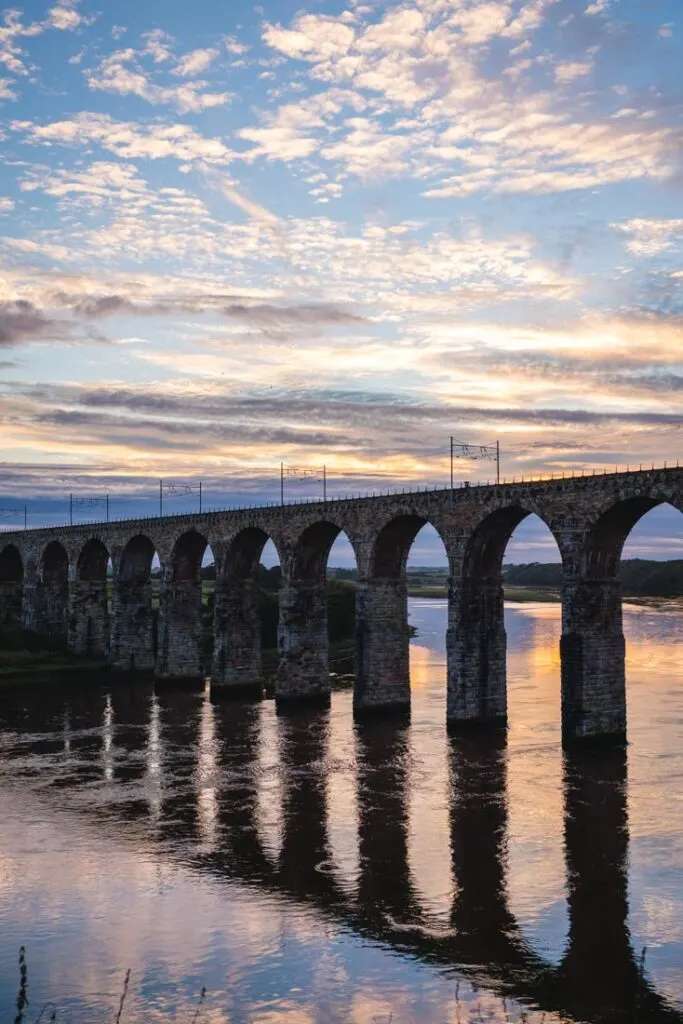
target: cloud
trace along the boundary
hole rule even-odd
[[[218,49],[214,48],[206,48],[204,49],[196,49],[188,53],[181,57],[173,71],[173,74],[183,77],[188,77],[200,74],[207,70],[219,55]]]
[[[200,161],[207,164],[218,164],[230,162],[238,155],[229,150],[221,140],[204,136],[190,125],[178,123],[156,123],[148,125],[119,121],[106,114],[83,112],[72,118],[41,125],[27,121],[16,120],[10,125],[14,131],[24,134],[28,141],[48,146],[58,143],[69,145],[94,143],[124,159],[157,159],[172,158],[184,162]]]
[[[570,82],[590,74],[593,66],[591,62],[580,62],[574,61],[572,62],[561,62],[555,65],[554,73],[556,81],[561,83]]]
[[[65,338],[66,326],[58,321],[49,319],[38,309],[28,302],[24,301],[18,301],[11,303],[0,302],[0,347],[11,347],[26,341],[42,340],[48,338]]]
[[[145,46],[142,53],[151,56],[156,64],[172,59],[173,55],[172,45],[174,41],[173,37],[168,33],[160,29],[155,29],[143,34],[142,38],[145,42]]]
[[[683,219],[651,218],[633,218],[629,220],[612,224],[615,229],[623,233],[631,236],[626,244],[628,251],[638,256],[652,256],[671,248],[678,242],[683,242]]]
[[[530,38],[559,5],[556,0],[538,0],[520,5],[505,0],[468,5],[419,4],[388,8],[377,22],[365,23],[357,16],[302,15],[294,19],[291,28],[266,24],[263,41],[281,54],[307,62],[310,82],[355,93],[360,104],[377,106],[381,117],[351,118],[337,128],[333,142],[313,148],[319,132],[298,132],[296,140],[281,138],[267,129],[247,127],[242,134],[260,145],[252,154],[278,160],[278,143],[282,143],[282,160],[306,159],[316,152],[348,173],[363,178],[402,174],[427,182],[422,195],[432,199],[461,197],[484,191],[505,194],[562,192],[645,178],[657,181],[673,180],[680,171],[683,133],[678,122],[655,116],[645,100],[626,117],[609,116],[593,96],[572,107],[564,96],[592,70],[596,47],[587,48],[591,59],[553,59],[530,46]],[[486,57],[493,40],[509,51],[493,64]],[[272,125],[278,124],[279,111],[268,116]],[[561,100],[555,84],[563,85]]]
[[[89,24],[93,19],[87,18],[78,11],[78,0],[60,0],[62,1],[50,9],[47,14],[46,21],[46,26],[52,28],[62,31],[74,31],[84,24]]]
[[[201,80],[192,81],[176,86],[161,86],[152,81],[151,76],[142,67],[136,59],[139,55],[133,48],[116,51],[103,59],[96,69],[87,71],[86,78],[91,89],[116,93],[122,95],[135,95],[154,105],[172,105],[179,113],[196,112],[226,104],[231,96],[226,92],[217,93],[205,91],[207,83]]]
[[[313,61],[338,58],[347,53],[354,39],[354,29],[339,18],[322,15],[303,14],[297,18],[292,29],[288,30],[279,25],[265,24],[263,38],[265,43],[290,57]]]
[[[11,87],[11,83],[9,79],[0,78],[0,101],[6,100],[13,101],[18,99],[18,93]]]

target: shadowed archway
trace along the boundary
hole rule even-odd
[[[507,644],[504,615],[503,560],[506,549],[517,527],[533,514],[548,535],[553,536],[548,525],[530,509],[515,504],[496,509],[485,516],[475,527],[465,541],[458,573],[452,576],[449,592],[449,623],[447,641],[448,663],[448,686],[447,717],[449,728],[456,731],[484,725],[503,727],[507,724],[507,675],[506,666]],[[556,543],[556,559],[561,562],[560,550]]]
[[[207,537],[192,528],[176,539],[171,555],[169,578],[162,578],[159,611],[159,645],[155,673],[158,679],[203,683],[211,668],[212,638],[212,626],[208,608],[205,613],[204,589],[202,582],[202,565],[206,558],[214,565],[213,555]]]
[[[626,734],[626,648],[623,629],[620,565],[625,545],[632,530],[653,509],[666,505],[683,511],[681,502],[669,502],[669,496],[654,489],[649,493],[639,493],[614,502],[597,517],[587,532],[577,565],[565,579],[563,591],[563,627],[562,650],[563,690],[563,724],[566,737],[571,739],[597,735],[608,735],[622,741]]]
[[[43,552],[40,560],[38,582],[36,590],[36,624],[38,631],[63,638],[66,643],[67,636],[69,596],[69,557],[63,545],[57,540],[49,542]]]
[[[16,546],[8,544],[0,552],[0,625],[20,625],[22,620],[22,610],[24,571],[21,556]]]
[[[360,580],[357,604],[357,660],[354,708],[356,714],[366,714],[380,708],[405,713],[410,710],[410,680],[408,607],[406,567],[411,548],[419,532],[428,525],[436,529],[425,517],[415,514],[403,514],[392,519],[379,529],[372,546],[367,577]]]
[[[275,640],[279,578],[278,568],[279,554],[270,535],[258,527],[247,527],[236,534],[228,545],[221,572],[216,577],[214,597],[214,643],[211,676],[212,694],[216,696],[244,695],[247,691],[259,696],[265,681],[263,654],[264,645],[270,647]],[[260,563],[270,547],[273,565],[268,569]]]
[[[306,527],[294,544],[289,575],[283,582],[280,600],[280,655],[276,686],[277,702],[328,702],[331,690],[330,673],[330,641],[347,640],[347,648],[355,625],[353,609],[355,595],[350,593],[351,585],[342,581],[328,582],[328,567],[331,551],[335,546],[357,563],[353,546],[341,527],[331,520],[321,520]]]
[[[154,543],[146,535],[138,534],[130,539],[124,547],[113,582],[110,660],[113,668],[121,670],[138,670],[147,672],[154,669],[157,647],[157,616],[156,612],[158,585],[152,586],[152,568],[156,552]]]
[[[69,648],[76,653],[90,656],[106,655],[109,650],[110,618],[109,613],[108,574],[111,561],[108,549],[99,538],[90,538],[82,548],[77,560],[75,580],[71,587],[69,617]]]

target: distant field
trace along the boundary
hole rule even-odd
[[[556,602],[560,601],[559,591],[552,589],[521,587],[504,587],[504,594],[505,600],[513,602]],[[447,585],[425,585],[415,586],[408,584],[408,596],[420,598],[445,598],[447,594]]]

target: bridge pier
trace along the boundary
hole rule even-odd
[[[502,579],[498,577],[478,578],[463,577],[450,579],[447,642],[447,726],[452,731],[460,731],[468,728],[486,726],[505,726],[507,719],[506,656]]]
[[[0,582],[0,625],[10,624],[15,625],[20,625],[22,621],[23,581],[8,581]]]
[[[74,653],[89,656],[102,656],[109,652],[109,620],[107,586],[106,581],[76,581],[71,583],[69,593],[68,638],[69,649]]]
[[[562,728],[564,741],[603,736],[624,740],[626,731],[625,653],[620,585],[616,578],[598,579],[568,577],[563,587],[561,654],[562,694]]]
[[[303,702],[326,703],[330,698],[329,647],[327,620],[327,595],[325,578],[311,580],[307,579],[283,580],[280,592],[280,614],[278,635],[279,657],[275,688],[276,702],[282,704],[293,702]]]
[[[160,594],[158,645],[154,677],[161,680],[184,682],[201,682],[208,673],[209,666],[203,665],[202,641],[202,595],[201,582],[197,579],[185,579],[176,581],[167,581],[162,586]]]
[[[33,617],[36,631],[54,636],[63,636],[66,641],[68,631],[69,587],[67,579],[49,580],[36,583],[33,595]]]
[[[118,580],[114,582],[113,589],[111,632],[110,663],[112,668],[124,671],[131,670],[150,671],[154,669],[156,654],[156,638],[155,619],[152,603],[152,582],[148,579],[143,582]]]
[[[387,709],[406,711],[410,710],[409,635],[407,618],[407,585],[405,574],[398,577],[369,579],[359,585],[356,601],[356,682],[354,690],[354,713],[360,714]]]
[[[214,635],[213,658],[211,673],[211,688],[214,695],[242,695],[249,690],[260,693],[263,684],[260,597],[257,585],[253,578],[233,580],[216,580],[214,594]]]

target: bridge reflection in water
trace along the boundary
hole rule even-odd
[[[445,738],[448,758],[451,892],[448,915],[434,914],[420,892],[409,865],[410,758],[409,728],[386,720],[349,726],[345,750],[330,751],[330,712],[304,711],[276,718],[271,703],[211,704],[207,694],[116,690],[72,697],[66,710],[57,697],[41,698],[29,709],[25,693],[15,708],[6,697],[2,709],[2,728],[21,736],[28,710],[31,735],[22,737],[22,762],[53,773],[57,751],[68,751],[70,771],[52,779],[68,799],[84,787],[98,789],[98,800],[84,806],[116,823],[119,836],[144,834],[168,854],[220,879],[244,882],[262,892],[277,893],[316,910],[360,936],[469,979],[498,994],[577,1021],[610,1022],[682,1022],[683,1014],[665,1002],[642,972],[628,931],[626,754],[624,749],[567,751],[564,762],[564,840],[570,929],[563,955],[555,965],[531,946],[511,911],[508,898],[508,831],[507,752],[505,734]],[[355,785],[357,871],[347,870],[331,842],[329,776],[339,771],[338,787]],[[5,743],[8,767],[12,764],[13,749]],[[279,841],[271,841],[279,817]],[[279,813],[272,809],[279,793]]]

